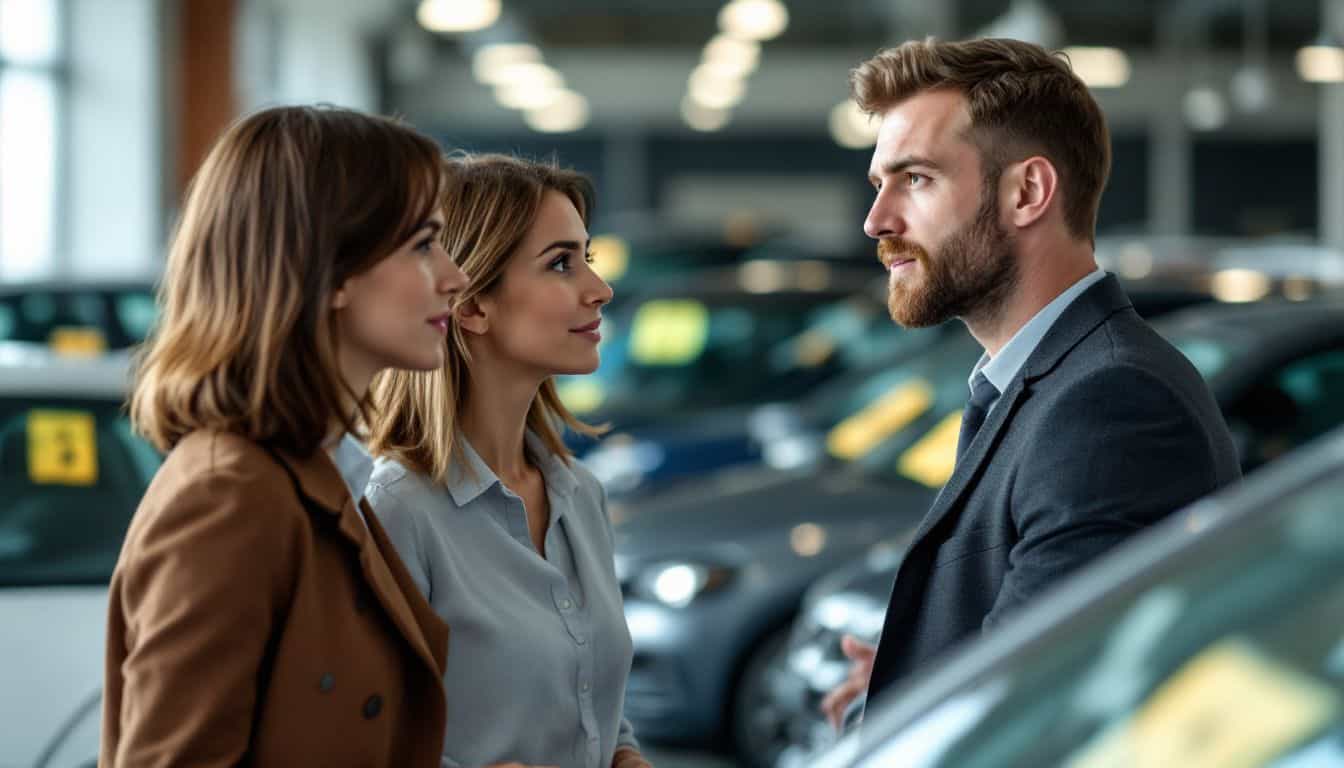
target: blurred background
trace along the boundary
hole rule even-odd
[[[872,194],[865,177],[876,129],[847,99],[847,71],[882,47],[917,38],[1013,37],[1064,50],[1108,116],[1115,160],[1099,217],[1098,260],[1123,279],[1137,306],[1210,380],[1251,472],[1344,421],[1344,0],[438,0],[0,0],[0,677],[0,765],[86,765],[96,750],[104,590],[128,520],[160,457],[130,433],[121,410],[128,353],[155,323],[154,289],[184,187],[213,141],[234,117],[270,104],[324,102],[402,117],[447,147],[549,158],[592,175],[598,188],[593,253],[617,295],[604,320],[603,365],[596,375],[560,381],[564,399],[584,418],[614,426],[601,442],[571,437],[571,446],[606,484],[619,539],[618,563],[636,655],[625,706],[660,766],[802,765],[834,739],[816,711],[820,697],[844,676],[839,634],[875,637],[902,541],[950,473],[968,373],[980,351],[959,323],[911,332],[894,327],[885,313],[885,277],[861,228]]]

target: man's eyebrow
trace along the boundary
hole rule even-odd
[[[884,164],[882,167],[883,174],[892,175],[903,172],[909,168],[919,166],[933,170],[940,170],[940,165],[931,159],[923,156],[912,155],[890,161]]]

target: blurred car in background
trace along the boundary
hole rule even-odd
[[[1278,768],[1344,765],[1344,528],[1339,525],[1340,500],[1344,498],[1344,432],[1336,432],[1285,460],[1141,533],[987,635],[972,642],[869,707],[860,731],[806,764],[822,768],[915,764],[927,768],[1074,766],[1274,766]]]
[[[601,364],[595,373],[578,377],[561,377],[556,383],[562,399],[572,412],[591,423],[611,423],[618,431],[665,419],[682,418],[694,412],[743,403],[762,396],[784,396],[804,390],[832,372],[826,363],[804,368],[770,358],[771,350],[806,327],[813,314],[865,290],[875,290],[882,277],[871,268],[837,267],[823,262],[754,260],[733,267],[710,270],[665,281],[604,312]],[[573,438],[575,446],[582,454],[593,443],[585,438]]]
[[[107,587],[131,516],[161,460],[156,451],[132,433],[123,409],[127,383],[127,360],[124,354],[71,359],[38,347],[0,343],[0,628],[0,766],[92,766],[97,760],[105,633]]]
[[[778,406],[774,440],[824,457],[820,464],[783,470],[759,465],[716,472],[634,501],[615,500],[610,506],[617,537],[616,550],[635,653],[625,710],[645,740],[657,743],[731,746],[745,765],[767,765],[784,749],[795,710],[778,704],[771,683],[805,590],[819,577],[862,556],[873,543],[916,525],[951,471],[960,414],[968,396],[967,376],[982,350],[958,321],[939,329],[922,329],[905,334],[930,334],[931,343],[899,364],[856,371],[826,385],[787,414]],[[1152,285],[1150,290],[1130,287],[1135,301],[1148,314],[1209,299],[1206,295]]]
[[[1223,304],[1189,309],[1154,321],[1154,326],[1193,362],[1207,380],[1222,408],[1246,473],[1344,423],[1344,303],[1334,299],[1297,303],[1280,301],[1241,305]],[[822,697],[843,679],[850,664],[840,651],[840,637],[847,633],[873,643],[880,634],[888,597],[902,554],[903,536],[876,545],[871,552],[818,581],[806,594],[787,649],[770,681],[776,710],[795,713],[778,738],[789,745],[780,766],[807,765],[818,746],[829,743],[834,734],[817,709]],[[950,449],[955,450],[955,430]]]
[[[152,328],[158,314],[153,281],[96,281],[12,283],[0,284],[0,342],[20,342],[50,346],[67,355],[76,354],[90,355],[127,348],[141,342]]]

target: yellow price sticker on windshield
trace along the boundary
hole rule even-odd
[[[962,412],[954,412],[946,417],[902,454],[898,461],[898,472],[929,487],[938,488],[944,485],[950,477],[955,467],[957,445],[962,418]]]
[[[1133,717],[1104,732],[1069,764],[1073,768],[1156,768],[1176,765],[1185,768],[1218,768],[1263,766],[1334,721],[1340,706],[1334,689],[1262,653],[1244,639],[1226,639],[1206,649],[1165,682]]]
[[[865,454],[887,438],[912,422],[928,410],[933,400],[933,391],[924,380],[914,380],[903,384],[891,390],[866,407],[847,418],[831,430],[827,438],[827,448],[831,454],[841,459],[850,460]]]
[[[598,409],[606,399],[605,389],[600,382],[587,378],[557,382],[557,393],[562,402],[571,412],[579,414],[590,413]]]
[[[93,414],[77,411],[35,410],[29,412],[27,422],[29,475],[32,482],[39,484],[86,486],[96,484],[98,477],[98,461],[95,422]]]
[[[684,365],[697,359],[703,352],[708,338],[709,326],[709,311],[703,303],[692,300],[653,300],[641,306],[633,319],[630,346],[630,357],[639,364],[673,366]]]
[[[67,327],[63,326],[54,328],[48,336],[48,345],[59,355],[74,357],[96,357],[104,353],[107,347],[106,340],[102,331],[97,328],[79,327]]]

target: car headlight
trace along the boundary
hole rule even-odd
[[[670,607],[681,608],[687,606],[700,595],[718,589],[729,581],[731,574],[728,568],[684,561],[656,563],[644,568],[634,582],[634,590],[638,595],[653,599]]]
[[[619,442],[606,444],[589,452],[582,460],[595,476],[607,489],[609,493],[621,493],[633,490],[639,486],[647,474],[659,468],[664,462],[665,452],[658,444],[643,441]]]
[[[852,592],[838,592],[819,599],[810,609],[809,616],[813,623],[819,627],[837,634],[850,634],[865,642],[874,643],[879,638],[885,621],[886,607],[868,595]]]

